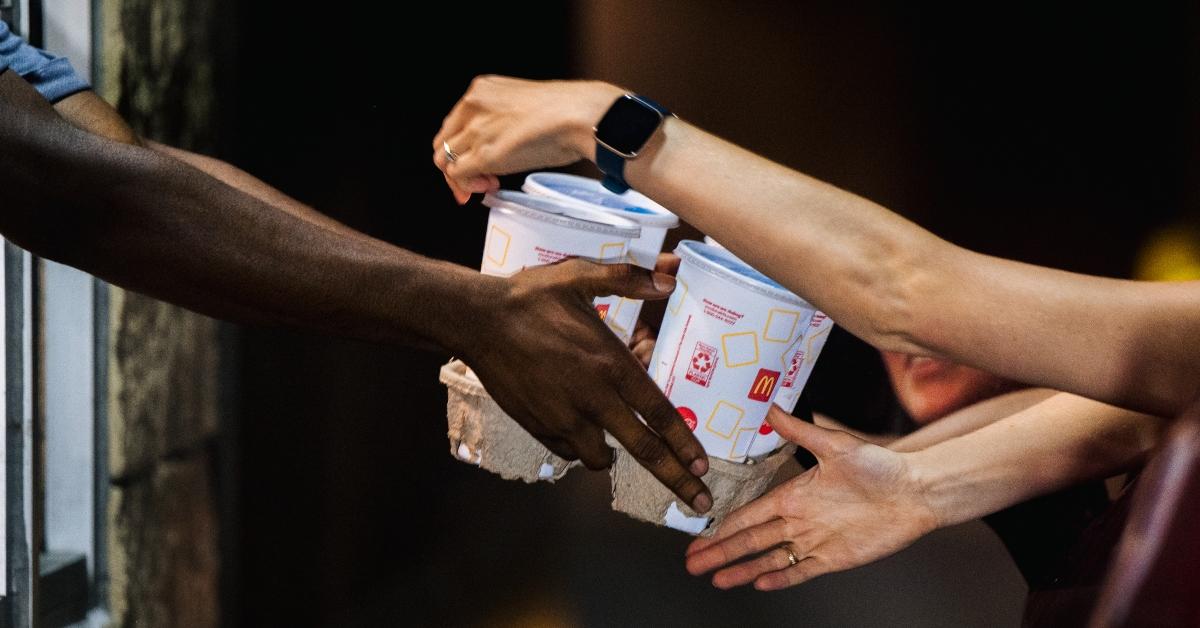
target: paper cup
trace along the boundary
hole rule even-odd
[[[643,195],[632,190],[620,195],[610,192],[597,180],[574,175],[540,171],[527,176],[522,188],[525,192],[581,206],[592,210],[605,212],[637,223],[641,228],[641,235],[631,240],[624,261],[653,270],[668,230],[679,225],[677,216]],[[639,300],[619,298],[606,318],[606,323],[628,344],[634,330],[643,302]]]
[[[631,240],[640,236],[641,230],[637,223],[593,209],[514,191],[499,191],[485,195],[484,204],[491,208],[481,270],[485,274],[508,277],[526,268],[553,263],[568,257],[577,257],[603,263],[620,263],[625,257]],[[442,381],[449,387],[448,418],[451,454],[465,462],[476,464],[507,479],[520,479],[527,482],[558,479],[573,465],[553,454],[496,405],[472,371],[464,365],[453,362],[442,370]],[[614,308],[620,297],[606,296],[595,299],[594,304],[602,319]]]
[[[775,403],[789,414],[794,410],[834,325],[834,321],[820,311],[815,311],[813,317],[795,351],[789,361],[789,365],[782,382]],[[769,453],[779,448],[785,441],[765,422],[752,442],[748,455],[754,457]],[[722,245],[706,234],[704,240],[707,244],[724,249]]]
[[[795,351],[789,359],[789,366],[783,377],[775,403],[790,414],[795,408],[822,350],[832,331],[834,322],[822,312],[816,311]],[[759,456],[774,451],[784,444],[784,440],[767,423],[763,423],[750,446],[749,456]]]
[[[578,257],[602,263],[620,263],[626,258],[630,241],[641,236],[641,228],[633,221],[575,204],[513,191],[503,190],[485,195],[484,204],[491,208],[481,270],[485,274],[508,277],[526,268],[554,263],[567,257]],[[622,299],[614,296],[600,296],[594,302],[597,312],[605,321]]]
[[[744,461],[787,372],[815,312],[806,302],[720,248],[695,241],[682,241],[675,251],[682,259],[676,286],[668,304],[650,367],[651,376],[677,408],[709,455],[735,462]]]

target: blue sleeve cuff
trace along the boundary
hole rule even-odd
[[[90,89],[90,85],[77,74],[67,59],[58,57],[25,75],[24,79],[32,85],[51,103],[55,103],[73,94]]]
[[[50,102],[57,102],[73,94],[90,89],[90,85],[77,74],[67,59],[50,54],[31,46],[11,31],[5,23],[0,22],[0,73],[6,68],[17,72]]]

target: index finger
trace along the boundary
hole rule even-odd
[[[675,457],[686,465],[695,476],[703,476],[709,469],[708,455],[692,432],[692,427],[686,423],[676,407],[670,402],[644,369],[629,370],[621,387],[621,396],[665,442]]]
[[[710,537],[697,539],[688,547],[686,555],[690,557],[722,542],[741,531],[774,519],[780,516],[779,492],[780,486],[770,492],[754,500],[729,514]]]
[[[684,466],[661,437],[640,421],[623,403],[613,401],[606,404],[607,410],[598,413],[603,426],[624,448],[632,456],[660,482],[698,513],[706,513],[712,507],[712,497],[704,483]]]

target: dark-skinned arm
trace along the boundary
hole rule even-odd
[[[381,342],[446,350],[467,360],[503,409],[555,452],[599,469],[612,461],[601,431],[607,429],[679,496],[703,511],[712,503],[704,486],[688,467],[702,473],[708,466],[702,450],[631,353],[599,321],[589,303],[598,294],[622,294],[636,298],[663,298],[672,291],[674,280],[628,266],[600,266],[577,260],[523,272],[509,279],[486,277],[464,267],[425,258],[312,215],[298,215],[239,190],[167,154],[143,146],[135,137],[113,138],[88,132],[67,121],[13,72],[0,73],[0,233],[36,254],[88,271],[108,281],[205,313],[241,322],[280,325]],[[640,412],[652,430],[638,421],[633,412]]]

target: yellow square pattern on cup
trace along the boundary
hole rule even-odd
[[[746,454],[750,447],[753,441],[754,435],[758,430],[755,428],[738,429],[737,437],[733,439],[728,459],[735,460]]]
[[[771,308],[763,333],[763,337],[765,341],[780,343],[786,343],[792,340],[800,319],[801,313],[797,311],[793,311],[776,308]]]
[[[681,279],[677,279],[677,286],[670,298],[668,304],[668,311],[673,315],[678,315],[688,291],[688,286],[686,282]]]
[[[752,365],[759,363],[759,349],[756,331],[724,334],[721,338],[725,363],[728,368],[734,368]]]
[[[730,439],[734,437],[741,420],[745,413],[745,409],[721,399],[715,406],[706,423],[706,430],[725,439]]]
[[[506,262],[512,238],[510,234],[494,224],[491,229],[486,247],[488,261],[493,263],[500,267],[504,266]]]
[[[625,244],[620,242],[602,244],[600,248],[600,254],[598,259],[608,261],[608,260],[617,261],[621,258],[624,253]]]

